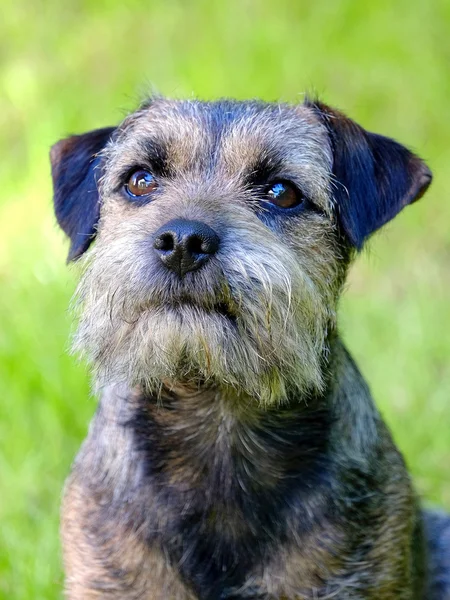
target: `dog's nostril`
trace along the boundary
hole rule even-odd
[[[158,250],[165,251],[171,251],[174,249],[175,243],[173,235],[170,233],[167,233],[160,235],[155,239],[154,244],[154,248]]]
[[[208,254],[207,245],[204,240],[200,237],[196,235],[192,235],[187,238],[186,243],[186,249],[189,253],[194,254],[201,254],[203,253]]]

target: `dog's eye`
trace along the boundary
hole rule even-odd
[[[267,192],[267,196],[270,203],[282,208],[292,208],[302,203],[304,198],[301,192],[294,185],[287,182],[279,181],[271,185]]]
[[[127,182],[125,186],[126,190],[130,196],[134,197],[137,196],[144,196],[148,195],[152,192],[157,188],[157,184],[155,179],[151,173],[145,170],[141,169],[132,173]]]

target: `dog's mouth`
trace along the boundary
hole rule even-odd
[[[225,301],[221,301],[211,304],[205,304],[197,303],[191,300],[183,300],[185,299],[174,302],[170,302],[165,305],[166,308],[175,312],[182,312],[184,308],[190,310],[193,312],[202,312],[212,316],[218,315],[223,318],[232,323],[235,323],[237,318],[237,313],[235,308]]]

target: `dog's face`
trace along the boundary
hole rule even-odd
[[[236,390],[265,403],[282,400],[288,393],[314,393],[322,388],[328,336],[335,326],[335,309],[351,254],[362,246],[365,238],[424,192],[432,176],[419,158],[391,140],[365,132],[350,120],[322,105],[309,103],[301,106],[225,101],[209,103],[155,99],[125,120],[119,127],[100,130],[58,142],[52,152],[56,215],[72,242],[69,258],[79,258],[96,234],[96,244],[86,255],[86,267],[79,289],[82,311],[75,346],[87,353],[96,367],[99,384],[123,381],[155,391],[162,385],[207,383]]]

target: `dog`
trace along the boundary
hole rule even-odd
[[[373,233],[425,193],[433,176],[423,160],[392,139],[366,131],[342,113],[310,97],[301,105],[225,100],[213,102],[183,101],[154,97],[119,124],[59,141],[51,150],[56,219],[70,240],[69,261],[81,260],[83,270],[74,305],[80,319],[73,346],[91,362],[100,404],[64,489],[62,532],[67,597],[71,600],[109,599],[188,600],[413,600],[450,599],[450,517],[421,509],[402,458],[371,398],[369,389],[339,336],[335,313],[350,264]]]

